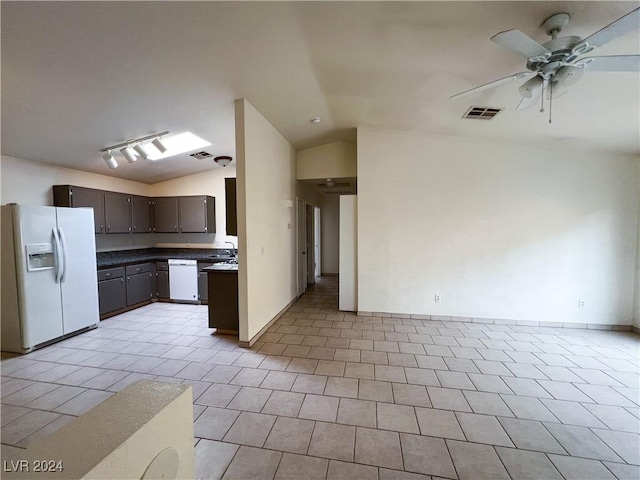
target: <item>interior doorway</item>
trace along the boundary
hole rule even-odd
[[[307,282],[310,286],[315,283],[315,271],[316,267],[315,254],[315,220],[314,207],[311,203],[306,203],[306,230],[307,274]]]
[[[322,273],[321,264],[321,211],[320,207],[314,207],[314,219],[315,233],[314,237],[315,241],[314,249],[315,269],[314,273],[315,277],[320,277]]]

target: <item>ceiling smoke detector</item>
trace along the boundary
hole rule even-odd
[[[232,157],[228,156],[218,156],[214,158],[214,161],[219,165],[223,167],[225,167],[229,165],[232,161]]]

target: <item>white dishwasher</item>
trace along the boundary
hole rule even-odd
[[[192,260],[168,259],[169,273],[169,287],[170,299],[179,301],[198,302],[198,277],[197,260]]]

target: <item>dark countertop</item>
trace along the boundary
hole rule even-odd
[[[187,259],[211,262],[223,262],[229,258],[228,253],[229,249],[200,249],[178,248],[145,248],[141,249],[103,252],[98,252],[96,256],[98,269],[119,266],[136,263],[163,261],[171,259]],[[236,254],[236,249],[231,251]]]
[[[238,274],[238,264],[219,264],[206,267],[201,270],[210,273],[214,272],[217,273],[233,273]]]

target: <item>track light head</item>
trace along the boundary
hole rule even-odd
[[[136,155],[132,148],[131,147],[127,145],[127,146],[121,149],[120,151],[121,153],[129,163],[134,163],[137,159]]]
[[[138,143],[134,148],[134,149],[143,160],[144,160],[148,159],[149,155],[149,154],[142,143]]]
[[[160,137],[153,139],[152,143],[157,150],[161,153],[165,153],[168,149],[167,148],[162,142]]]
[[[109,168],[114,169],[118,167],[118,163],[112,155],[109,149],[102,157]]]

